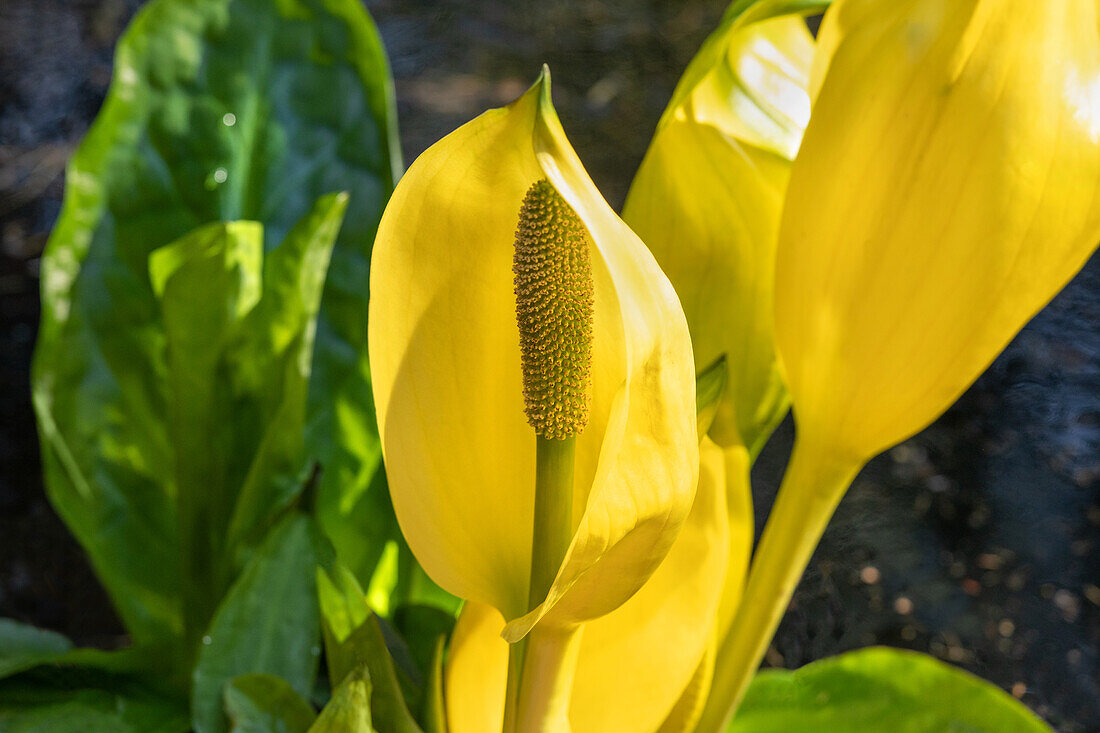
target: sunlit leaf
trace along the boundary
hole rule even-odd
[[[354,683],[356,670],[362,668],[368,670],[373,689],[371,708],[374,718],[383,730],[394,733],[420,733],[406,702],[394,663],[378,620],[369,608],[364,594],[350,571],[338,565],[330,571],[317,569],[317,581],[330,681],[334,684]]]
[[[150,253],[206,223],[247,219],[264,224],[263,249],[272,250],[323,193],[349,191],[348,215],[336,246],[317,331],[315,363],[310,388],[307,446],[326,466],[320,493],[321,515],[338,543],[381,542],[393,528],[367,539],[340,522],[356,512],[379,465],[365,348],[369,253],[377,221],[399,169],[388,66],[373,25],[358,0],[156,0],[143,7],[118,45],[113,83],[100,114],[69,166],[65,202],[42,262],[43,313],[33,377],[48,492],[55,507],[83,545],[136,644],[150,644],[179,636],[181,629],[177,535],[170,481],[173,435],[166,424],[164,333],[147,267]]]
[[[372,688],[371,677],[366,665],[362,665],[351,672],[337,688],[332,698],[325,707],[308,733],[376,733],[372,720],[371,705]],[[384,732],[391,729],[383,727]]]
[[[894,733],[941,733],[951,731],[974,733],[1043,733],[1051,730],[1022,704],[988,682],[926,655],[887,648],[869,648],[812,663],[796,671],[768,670],[758,673],[727,733],[788,733],[792,731],[828,731],[832,733],[865,733],[869,731],[890,731]]]

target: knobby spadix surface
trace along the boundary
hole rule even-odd
[[[661,728],[693,678],[712,637],[712,619],[716,612],[727,565],[729,541],[725,499],[725,471],[723,451],[707,439],[703,441],[698,489],[689,517],[664,562],[646,584],[617,610],[584,625],[568,716],[574,731],[655,731]],[[501,730],[509,647],[499,636],[504,623],[499,613],[485,604],[467,603],[460,617],[452,640],[446,674],[447,715],[453,733]]]
[[[568,143],[550,101],[547,75],[511,106],[487,112],[440,141],[419,158],[399,184],[380,225],[371,268],[370,344],[374,390],[390,488],[397,517],[411,548],[432,578],[457,596],[498,609],[512,623],[504,632],[509,640],[519,639],[542,617],[562,626],[588,620],[617,608],[641,586],[665,556],[691,508],[698,465],[693,372],[688,328],[674,291],[642,243],[604,202]],[[535,434],[525,419],[512,267],[518,211],[528,188],[546,178],[575,211],[590,238],[594,301],[589,420],[576,442],[572,543],[545,601],[527,614],[535,472]]]
[[[814,42],[800,16],[767,17],[780,3],[765,1],[748,13],[731,11],[701,49],[685,73],[661,122],[628,196],[623,216],[648,246],[678,292],[692,333],[696,366],[699,371],[725,353],[728,370],[727,388],[709,435],[724,446],[744,445],[754,457],[788,407],[787,395],[779,375],[774,351],[772,291],[776,240],[789,171],[810,114],[809,79]]]
[[[1100,237],[1100,37],[1096,2],[1018,3],[1005,0],[912,0],[891,3],[839,0],[826,16],[814,79],[817,100],[791,177],[779,243],[776,292],[777,339],[802,437],[823,442],[854,460],[863,460],[915,433],[948,407],[1032,316],[1054,296],[1087,259]]]

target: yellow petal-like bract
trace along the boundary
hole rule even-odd
[[[814,66],[814,111],[791,176],[780,234],[776,289],[776,338],[801,434],[859,462],[912,435],[935,419],[972,383],[1017,332],[1084,264],[1100,237],[1100,34],[1095,0],[1020,3],[1009,0],[838,0],[828,13],[821,32],[823,56]]]
[[[618,609],[584,625],[569,711],[569,720],[574,733],[609,731],[658,731],[691,682],[713,640],[712,622],[719,602],[730,543],[725,496],[725,455],[716,445],[704,439],[698,489],[688,519],[663,564],[640,591]],[[449,727],[452,733],[478,733],[501,729],[509,647],[500,637],[503,620],[498,612],[484,604],[468,603],[460,616],[450,647],[445,689]]]
[[[753,12],[728,15],[691,62],[662,120],[633,184],[624,209],[624,217],[651,250],[679,294],[691,329],[697,371],[725,353],[728,372],[726,391],[709,434],[723,446],[744,445],[754,457],[788,407],[788,398],[778,372],[774,350],[772,292],[777,234],[790,167],[810,115],[809,78],[814,43],[800,16],[759,19],[773,2],[763,2]]]
[[[377,414],[393,507],[410,547],[430,576],[452,594],[497,609],[510,623],[504,632],[510,642],[521,638],[540,620],[567,627],[612,611],[633,595],[663,560],[692,506],[698,463],[692,357],[686,322],[674,291],[643,244],[604,202],[566,139],[550,100],[547,74],[512,105],[483,114],[434,145],[413,164],[398,185],[379,226],[372,260],[369,341]],[[593,312],[587,424],[576,438],[576,467],[572,502],[574,536],[546,600],[527,613],[533,520],[536,438],[525,417],[513,268],[518,214],[528,188],[545,178],[574,211],[590,241]]]

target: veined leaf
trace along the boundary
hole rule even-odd
[[[991,684],[952,666],[920,653],[877,647],[851,652],[812,663],[796,671],[764,670],[753,681],[727,733],[786,733],[790,731],[828,731],[832,733],[863,733],[871,730],[898,733],[940,733],[947,731],[974,733],[1043,733],[1050,730],[1022,704]]]
[[[365,541],[339,521],[369,499],[368,485],[379,464],[365,345],[369,256],[375,228],[399,167],[388,64],[373,25],[358,0],[155,0],[143,8],[119,44],[113,84],[99,117],[70,164],[65,203],[42,263],[43,316],[34,368],[34,399],[40,427],[48,492],[56,509],[82,543],[136,644],[176,639],[183,627],[178,604],[179,564],[171,482],[173,432],[167,424],[166,368],[160,356],[166,339],[148,270],[149,254],[208,222],[249,219],[264,225],[263,248],[273,249],[320,195],[337,190],[349,191],[348,215],[335,249],[316,333],[316,359],[309,390],[307,447],[325,466],[320,492],[322,517],[338,544]]]
[[[262,227],[252,221],[208,225],[150,255],[150,278],[160,306],[165,339],[167,422],[173,465],[166,479],[177,500],[185,627],[191,648],[204,631],[216,605],[239,570],[239,554],[256,543],[272,520],[300,492],[308,466],[303,437],[315,322],[329,256],[344,210],[346,196],[324,196],[278,248],[262,256]]]
[[[308,697],[315,679],[320,655],[319,615],[317,610],[314,572],[322,542],[310,519],[300,515],[291,515],[275,528],[257,551],[252,561],[221,603],[201,649],[193,680],[192,711],[195,733],[225,733],[226,725],[222,710],[223,687],[233,678],[246,673],[263,673],[282,677],[299,696]]]

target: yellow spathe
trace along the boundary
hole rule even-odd
[[[566,139],[550,100],[549,76],[546,71],[529,92],[508,107],[487,112],[426,150],[400,181],[380,223],[372,261],[369,340],[374,393],[387,475],[396,515],[411,549],[432,578],[451,593],[498,610],[511,623],[504,631],[510,642],[520,639],[544,616],[551,625],[566,627],[612,611],[630,597],[656,569],[679,532],[692,504],[698,466],[693,369],[688,328],[674,291],[645,247],[603,200]],[[513,245],[520,205],[530,184],[545,177],[574,209],[590,237],[595,298],[589,423],[577,438],[572,542],[546,600],[527,614],[535,469],[535,435],[524,417],[519,342],[512,271]]]
[[[801,435],[859,463],[913,434],[935,419],[972,383],[1017,332],[1082,266],[1100,239],[1100,40],[1095,0],[1020,3],[1009,0],[838,0],[828,13],[821,33],[821,57],[815,64],[816,102],[790,181],[780,234],[776,288],[776,337]]]
[[[1100,33],[1096,0],[1023,3],[1010,0],[836,0],[825,17],[811,74],[812,115],[791,173],[779,235],[775,293],[776,344],[792,400],[798,430],[795,449],[753,560],[745,593],[716,661],[712,696],[699,722],[699,733],[725,731],[833,511],[863,463],[928,425],[967,388],[1032,316],[1055,295],[1089,257],[1100,237]]]
[[[728,372],[726,390],[709,435],[723,446],[744,445],[754,457],[788,408],[788,398],[778,371],[774,349],[772,292],[777,234],[790,167],[810,115],[809,80],[814,42],[800,16],[766,17],[784,4],[772,1],[761,3],[746,13],[727,15],[720,27],[710,36],[685,73],[661,121],[629,193],[623,216],[648,246],[678,292],[691,330],[697,371],[703,369],[725,353]]]
[[[748,467],[789,407],[774,348],[772,297],[777,236],[787,182],[810,112],[809,81],[815,45],[799,13],[809,4],[767,0],[748,7],[734,4],[689,65],[662,118],[628,196],[623,216],[650,248],[680,295],[691,331],[697,371],[725,356],[726,387],[707,435],[725,448],[729,549],[719,608],[706,622],[714,640],[663,726],[661,731],[691,730],[709,693],[715,653],[735,615],[744,587],[754,533]]]
[[[613,731],[655,731],[660,729],[701,666],[704,654],[713,647],[713,619],[717,611],[731,543],[725,498],[726,456],[713,442],[703,440],[698,490],[684,529],[658,570],[632,598],[612,613],[584,624],[568,717],[574,733]],[[452,638],[445,678],[446,709],[451,733],[481,733],[502,728],[509,645],[499,637],[504,622],[498,611],[481,603],[466,603]]]

